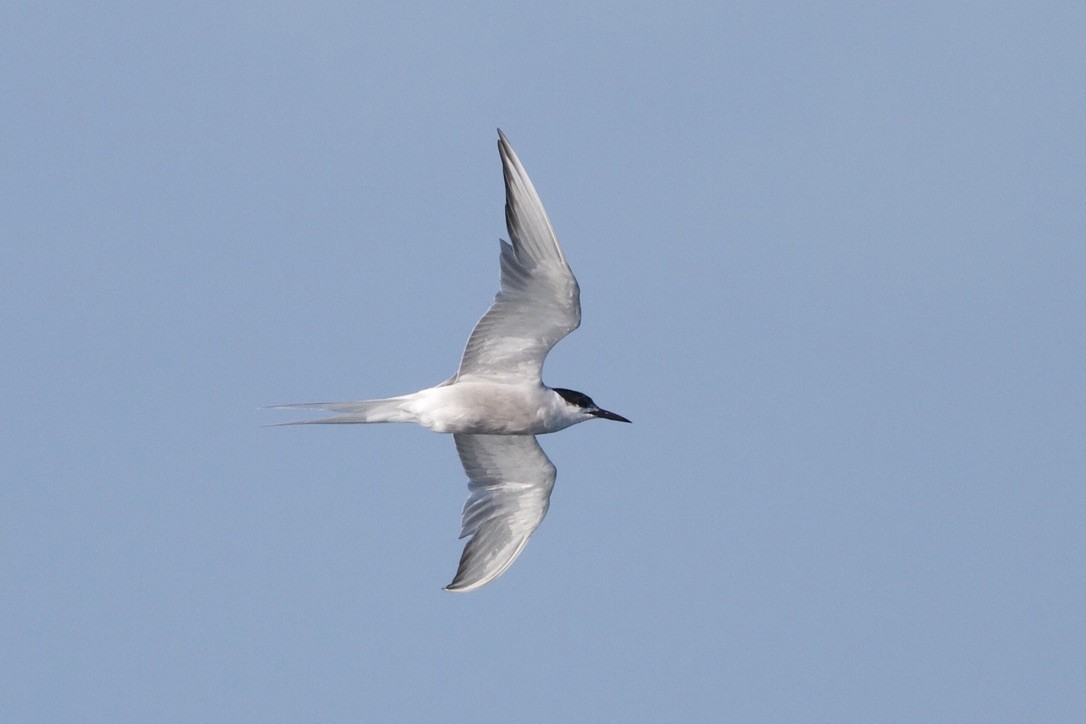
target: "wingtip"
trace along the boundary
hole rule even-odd
[[[497,143],[498,148],[503,161],[503,166],[508,166],[508,162],[513,154],[512,148],[507,138],[502,131],[498,128],[499,139]]]
[[[505,569],[503,568],[492,575],[485,575],[481,577],[469,578],[464,569],[462,560],[461,565],[458,569],[453,579],[442,591],[453,593],[465,593],[473,591],[483,587],[501,575]],[[460,537],[464,537],[463,533]]]

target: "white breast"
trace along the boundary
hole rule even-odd
[[[476,379],[465,379],[452,384],[426,389],[414,394],[409,404],[410,411],[417,417],[418,423],[435,432],[461,434],[541,434],[563,429],[579,421],[569,415],[560,397],[543,385],[533,385],[498,383]]]

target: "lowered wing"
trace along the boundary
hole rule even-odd
[[[546,514],[556,474],[555,468],[532,435],[493,435],[455,434],[454,438],[459,456],[469,480],[469,497],[463,508],[461,538],[472,536],[464,550],[455,576],[445,591],[470,591],[482,587],[502,574],[515,560]]]

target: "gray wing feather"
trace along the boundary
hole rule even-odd
[[[567,262],[534,186],[505,136],[500,131],[499,149],[503,164],[506,193],[506,220],[511,242],[501,241],[500,264],[500,290],[490,308],[477,324],[468,340],[457,376],[488,376],[513,374],[539,380],[545,356],[555,344],[579,326],[581,317],[578,284]]]
[[[464,550],[454,579],[445,590],[468,591],[481,587],[501,575],[515,560],[546,514],[557,471],[532,435],[478,435],[456,434],[454,438],[461,461],[469,480],[469,496],[463,510],[461,538],[472,536]]]

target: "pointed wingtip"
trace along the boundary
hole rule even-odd
[[[456,579],[449,584],[441,589],[445,592],[456,593],[464,593],[474,589],[472,587],[466,587],[462,585],[458,585]]]

